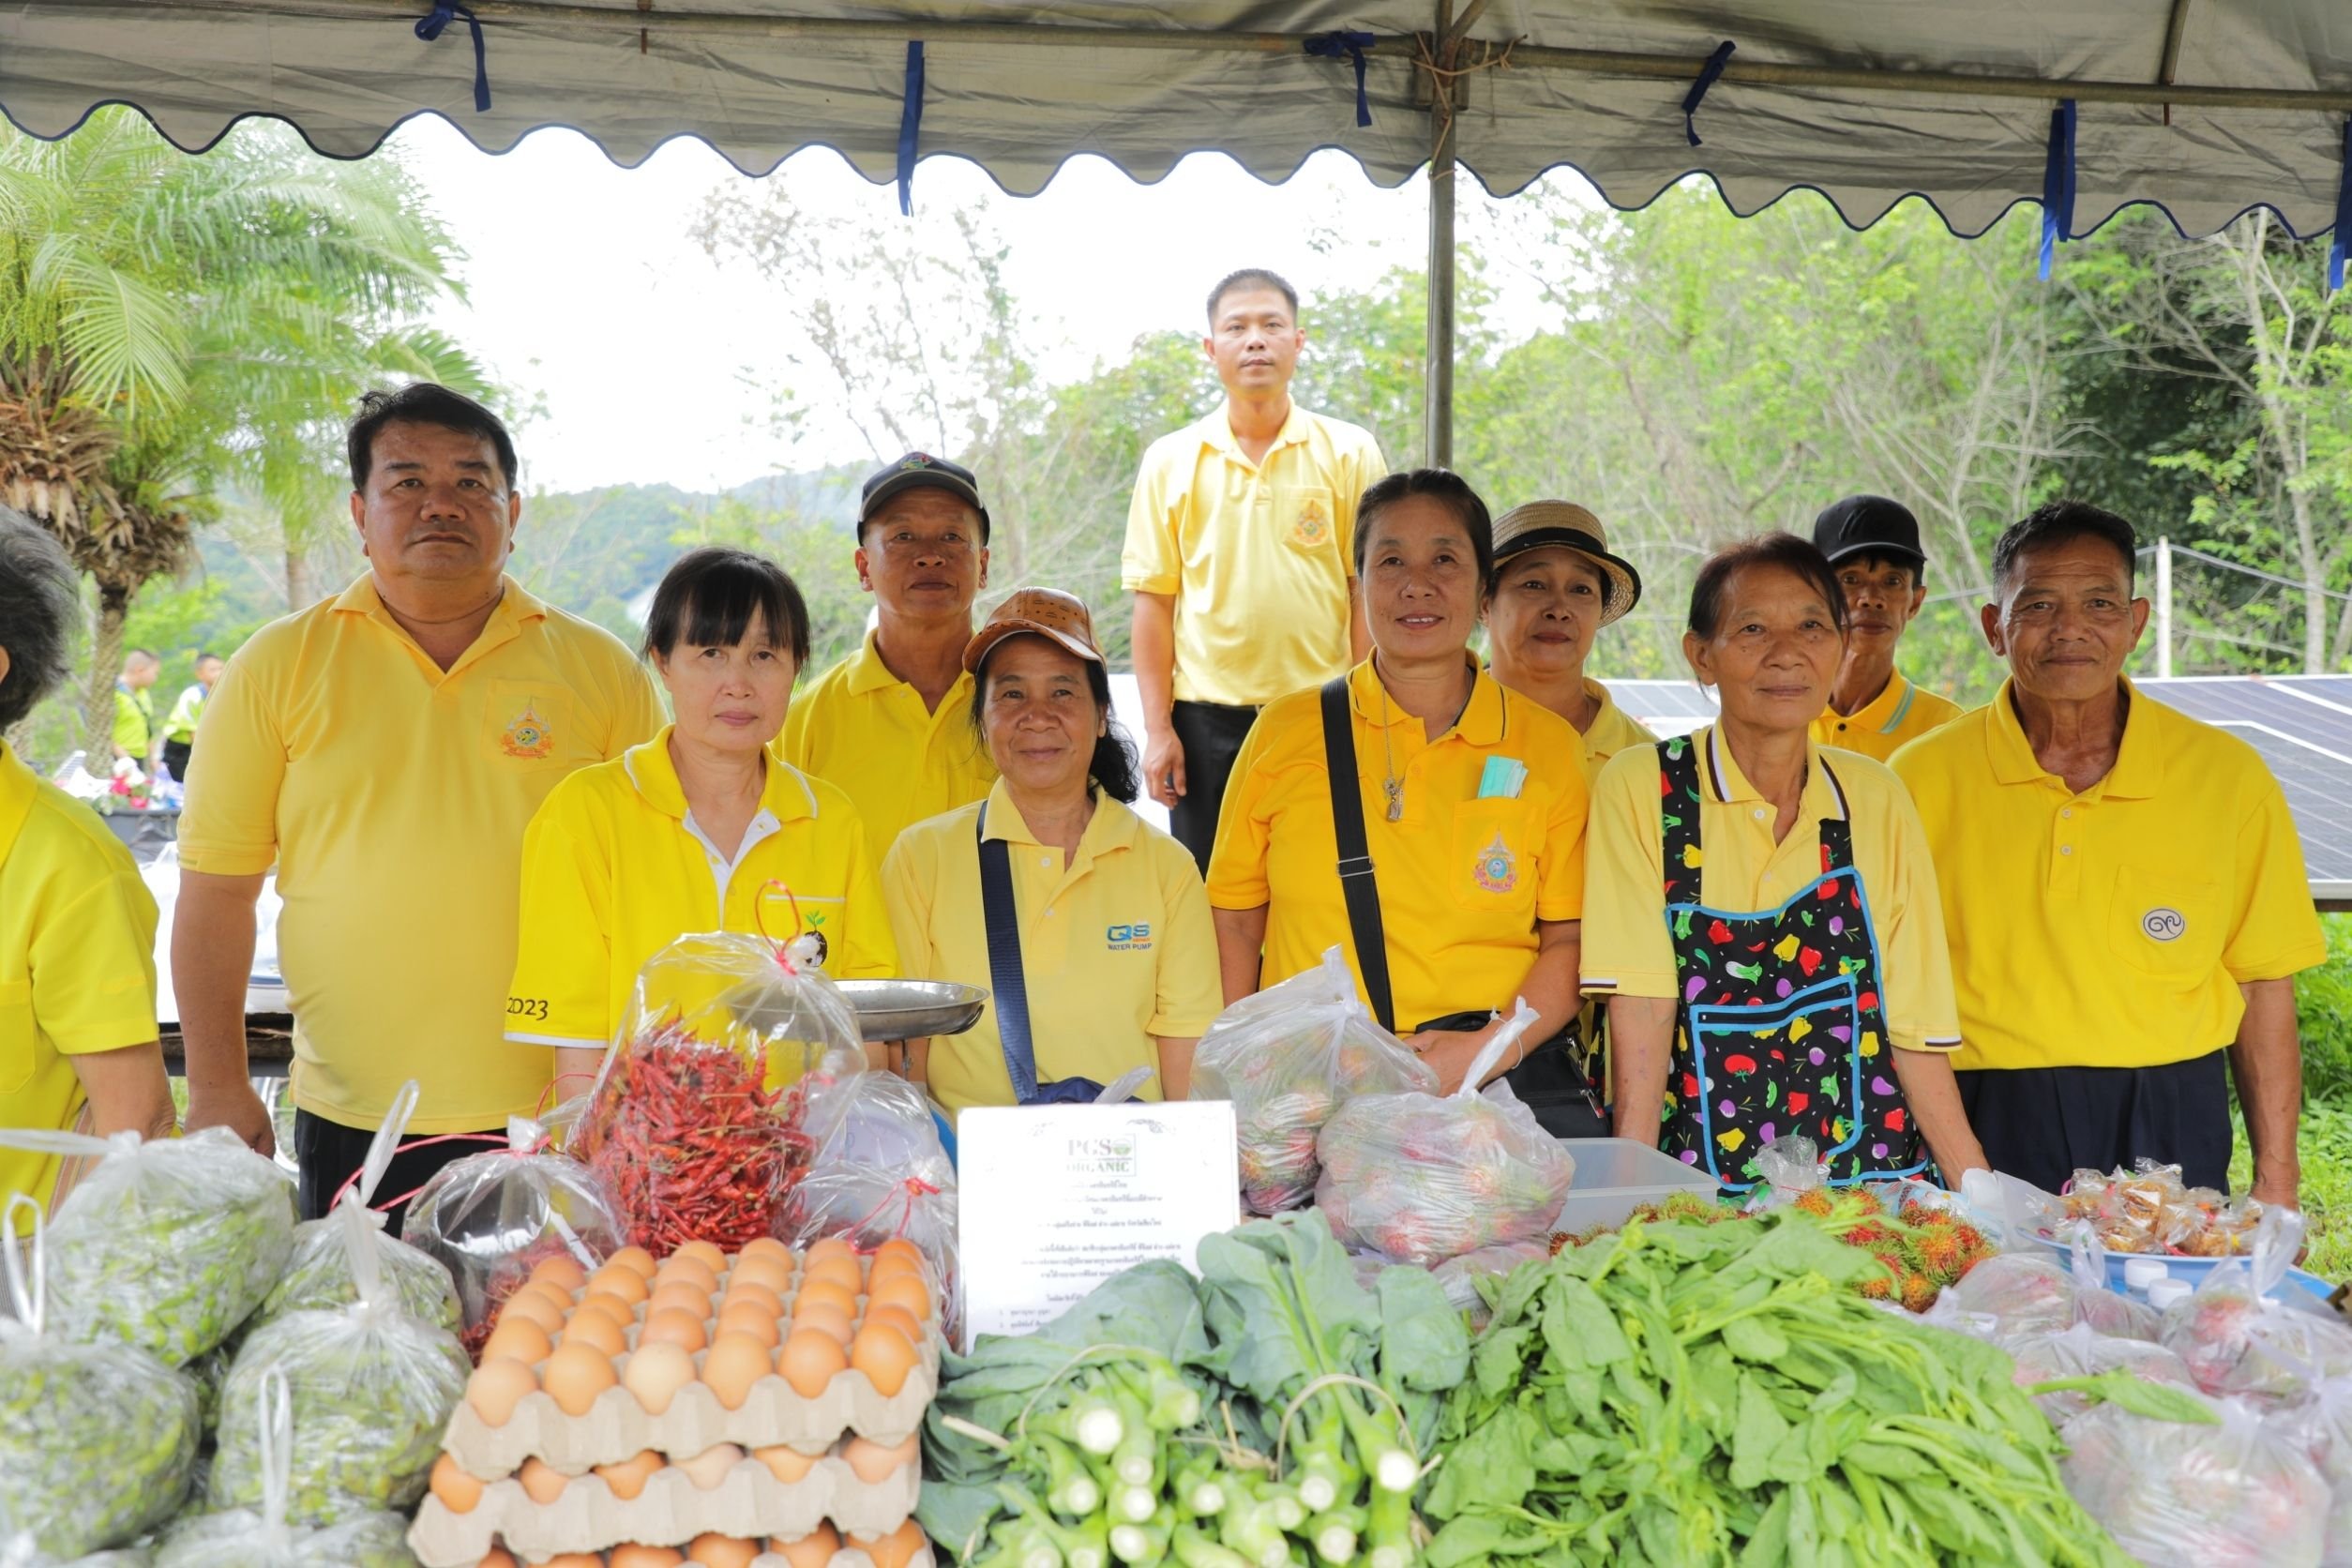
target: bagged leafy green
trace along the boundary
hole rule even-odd
[[[113,1339],[148,1351],[177,1368],[224,1342],[263,1302],[282,1271],[293,1244],[294,1184],[275,1163],[255,1153],[227,1129],[215,1127],[179,1138],[148,1141],[125,1132],[101,1140],[66,1132],[0,1131],[0,1144],[98,1159],[60,1206],[50,1226],[46,1304],[53,1330],[77,1340]]]
[[[144,1546],[137,1545],[103,1550],[83,1556],[61,1558],[40,1551],[26,1534],[0,1542],[0,1568],[152,1568],[152,1552]]]
[[[261,1489],[258,1508],[243,1507],[185,1517],[167,1531],[154,1557],[154,1568],[417,1568],[405,1541],[407,1521],[398,1514],[378,1510],[361,1510],[331,1522],[308,1527],[291,1518],[300,1435],[292,1386],[281,1368],[271,1367],[242,1393],[241,1426],[249,1431]]]
[[[29,1251],[22,1259],[14,1246],[0,1245],[15,1319],[0,1319],[0,1543],[38,1561],[38,1553],[69,1559],[124,1543],[169,1517],[181,1504],[202,1436],[196,1390],[189,1380],[144,1351],[115,1343],[80,1343],[47,1330],[43,1289],[48,1248],[37,1203],[21,1194],[10,1201],[0,1235],[15,1234],[20,1205],[33,1214]]]
[[[360,1301],[347,1310],[294,1312],[251,1333],[241,1346],[223,1390],[217,1452],[206,1493],[214,1508],[254,1507],[268,1500],[273,1454],[262,1422],[264,1384],[281,1378],[288,1391],[293,1443],[285,1457],[284,1518],[297,1525],[337,1524],[369,1511],[411,1506],[421,1498],[447,1419],[462,1392],[471,1365],[455,1334],[400,1311],[376,1266],[373,1232],[354,1205],[338,1204]]]

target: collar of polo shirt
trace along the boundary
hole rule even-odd
[[[667,815],[684,822],[689,809],[668,744],[675,725],[666,727],[654,739],[624,753],[623,763],[629,780],[647,803]],[[765,753],[766,774],[760,804],[780,822],[811,819],[820,814],[815,794],[799,770],[769,751]]]
[[[2148,707],[2127,676],[2121,679],[2130,704],[2116,764],[2095,790],[2107,798],[2148,799],[2158,796],[2163,783],[2163,761]],[[2013,679],[2004,682],[1993,701],[1986,739],[1995,776],[2004,784],[2021,784],[2052,777],[2035,755],[2016,710]]]

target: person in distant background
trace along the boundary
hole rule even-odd
[[[1349,563],[1359,498],[1388,470],[1368,430],[1296,406],[1289,391],[1305,339],[1295,289],[1274,272],[1245,268],[1220,280],[1208,298],[1209,333],[1202,345],[1226,392],[1225,404],[1200,420],[1154,442],[1144,456],[1131,503],[1122,563],[1122,585],[1133,595],[1132,661],[1144,716],[1144,788],[1170,812],[1170,830],[1206,871],[1229,777],[1259,706],[1345,673],[1369,648]]]
[[[987,586],[990,520],[970,471],[924,453],[910,453],[869,475],[863,488],[855,562],[861,585],[876,598],[877,617],[860,650],[830,668],[792,701],[777,752],[792,766],[840,787],[854,800],[877,862],[906,826],[984,797],[997,772],[971,722],[972,678],[961,665],[976,595]]]
[[[170,1135],[176,1119],[158,1038],[154,950],[157,908],[127,848],[89,808],[41,779],[0,740],[0,1127],[137,1132],[151,1137]],[[79,580],[61,546],[23,515],[0,507],[0,737],[68,675],[70,638],[79,615]],[[29,1194],[53,1212],[61,1168],[55,1156],[0,1148],[0,1206],[14,1193]]]
[[[135,648],[128,651],[115,686],[114,714],[112,731],[112,749],[114,760],[128,759],[145,768],[151,767],[157,737],[152,690],[160,671],[158,656],[146,649]]]
[[[1812,724],[1815,744],[1858,752],[1883,762],[1904,745],[1944,725],[1963,711],[1954,701],[1916,686],[1894,668],[1895,653],[1907,627],[1924,604],[1924,556],[1915,516],[1898,502],[1866,493],[1839,500],[1818,515],[1812,538],[1834,570],[1845,596],[1847,632],[1844,656],[1824,710]]]
[[[199,654],[194,667],[195,682],[182,690],[162,725],[162,761],[173,777],[185,783],[191,764],[194,740],[204,703],[219,678],[225,663],[218,655],[207,652]]]

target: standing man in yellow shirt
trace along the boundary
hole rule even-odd
[[[1895,652],[1908,625],[1924,605],[1924,557],[1916,517],[1899,503],[1884,497],[1863,494],[1843,498],[1821,512],[1815,522],[1813,540],[1834,570],[1847,600],[1847,634],[1845,653],[1826,707],[1811,727],[1814,744],[1853,751],[1884,762],[1898,747],[1945,724],[1963,711],[1956,702],[1915,686],[1895,668]]]
[[[519,875],[524,826],[563,777],[650,738],[663,724],[656,691],[630,652],[606,631],[540,602],[505,573],[520,511],[514,445],[501,421],[477,402],[432,384],[367,395],[350,429],[351,511],[369,569],[339,596],[265,626],[232,659],[199,724],[206,768],[191,781],[179,835],[182,877],[171,953],[188,1065],[188,1126],[226,1124],[264,1153],[275,1138],[247,1073],[243,1003],[254,944],[254,906],[265,871],[278,867],[280,959],[296,1022],[293,1092],[302,1209],[315,1218],[363,1159],[373,1130],[407,1078],[422,1086],[413,1134],[492,1132],[536,1107],[551,1082],[549,1051],[503,1039],[504,1006],[516,959]],[[400,1156],[386,1178],[390,1192],[408,1192],[470,1146],[453,1141]]]
[[[1289,391],[1305,340],[1295,288],[1273,272],[1246,268],[1223,279],[1210,294],[1204,349],[1226,392],[1224,405],[1198,422],[1154,442],[1145,454],[1132,500],[1122,563],[1123,585],[1134,595],[1132,656],[1145,719],[1144,786],[1170,813],[1170,831],[1206,869],[1229,776],[1260,705],[1342,675],[1369,651],[1350,565],[1357,501],[1388,470],[1370,431],[1296,406]]]
[[[877,863],[906,826],[984,798],[998,774],[972,719],[972,677],[963,669],[962,654],[972,634],[972,603],[988,580],[989,520],[972,472],[943,460],[912,451],[869,475],[863,488],[855,563],[861,586],[876,599],[876,624],[859,651],[835,665],[792,702],[777,752],[790,765],[840,787],[854,802]]]
[[[2300,1059],[2293,975],[2326,957],[2295,826],[2280,786],[2251,746],[2150,699],[2122,675],[2150,610],[2134,593],[2135,531],[2120,517],[2063,500],[2044,506],[2003,533],[1993,552],[1996,601],[1981,610],[1986,638],[2012,672],[1994,701],[1900,751],[1892,764],[1916,801],[1940,884],[1964,1043],[1953,1061],[1963,1101],[1993,1167],[2054,1191],[2078,1168],[2111,1169],[2144,1158],[2181,1166],[2190,1184],[2224,1188],[2234,1145],[2226,1071],[2233,1071],[2253,1148],[2253,1197],[2291,1206],[2297,1200]]]

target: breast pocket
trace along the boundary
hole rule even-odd
[[[570,690],[553,680],[539,682],[502,679],[490,682],[481,741],[487,755],[522,769],[575,765],[598,758],[597,750],[578,729],[577,704]]]
[[[2223,900],[2219,884],[2169,872],[2126,867],[2118,870],[2108,912],[2109,941],[2118,957],[2134,972],[2158,979],[2187,982],[2209,973],[2219,962],[2224,938]]]
[[[1530,803],[1523,799],[1474,801],[1456,808],[1451,829],[1452,840],[1446,879],[1460,908],[1476,912],[1523,914],[1531,924],[1536,895],[1535,834]]]
[[[0,982],[0,1097],[20,1091],[33,1077],[37,1057],[37,1033],[32,1001],[32,988],[29,981]]]
[[[1291,550],[1310,557],[1337,554],[1336,516],[1334,492],[1328,486],[1304,485],[1276,486],[1274,496],[1274,520],[1285,544]]]

